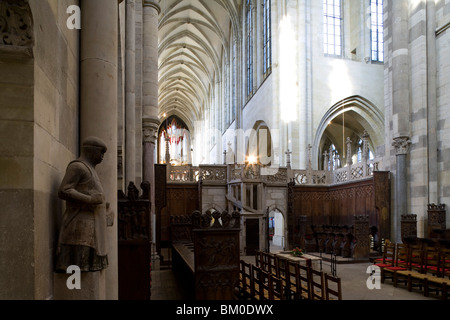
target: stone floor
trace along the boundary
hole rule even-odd
[[[373,263],[367,262],[362,263],[349,263],[337,264],[337,275],[341,278],[342,284],[343,300],[437,300],[438,298],[431,293],[429,297],[425,297],[418,287],[411,292],[406,289],[405,285],[401,284],[397,287],[394,286],[391,280],[386,280],[379,288],[369,289],[367,285],[367,281],[369,277],[368,268]],[[177,279],[170,268],[165,270],[152,270],[152,300],[183,300],[188,298],[182,288],[179,284],[182,279]],[[322,270],[331,274],[331,263],[324,260],[322,264]],[[254,256],[242,256],[241,259],[255,264]],[[270,252],[273,252],[273,247]]]

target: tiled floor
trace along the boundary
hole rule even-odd
[[[394,286],[391,280],[387,280],[379,289],[375,288],[369,289],[367,282],[369,277],[368,268],[373,263],[367,262],[368,263],[341,264],[337,264],[337,276],[341,277],[343,296],[343,300],[436,300],[436,297],[431,293],[430,297],[425,297],[418,287],[411,292],[406,289],[405,285],[401,284],[397,287]],[[152,300],[180,300],[193,299],[187,295],[179,284],[184,280],[176,278],[172,270],[152,270]],[[331,273],[331,263],[323,260],[322,269],[325,272]],[[255,261],[253,256],[243,256],[241,258],[249,262],[254,263]]]

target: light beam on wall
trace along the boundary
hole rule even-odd
[[[285,16],[280,23],[280,55],[279,59],[280,71],[280,112],[281,120],[287,123],[297,121],[298,116],[297,112],[298,106],[298,91],[296,49],[296,43],[295,34],[291,20],[289,16]]]

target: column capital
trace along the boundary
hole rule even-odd
[[[143,135],[143,143],[151,143],[155,144],[157,139],[157,135],[160,123],[159,124],[159,120],[150,119],[146,118],[148,119],[143,119],[142,125]]]
[[[159,15],[161,12],[161,8],[159,4],[156,0],[144,0],[143,3],[143,7],[150,7],[154,8],[157,12]]]
[[[399,155],[405,155],[408,153],[410,146],[411,142],[407,136],[402,136],[393,139],[394,141],[392,144],[393,147],[395,147],[397,157]]]

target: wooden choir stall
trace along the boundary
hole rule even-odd
[[[356,260],[369,260],[370,250],[380,251],[381,245],[381,240],[390,238],[390,185],[389,172],[376,171],[371,178],[358,181],[327,186],[306,186],[290,183],[288,187],[288,238],[290,247],[299,246],[309,252],[315,252],[332,253]]]
[[[199,211],[195,211],[189,216],[172,216],[170,226],[172,253],[172,265],[174,272],[180,276],[187,290],[187,294],[197,300],[234,300],[237,296],[235,291],[239,284],[240,260],[239,240],[240,226],[240,215],[237,211],[230,214],[226,211],[222,212],[215,211],[211,214],[203,214]]]

